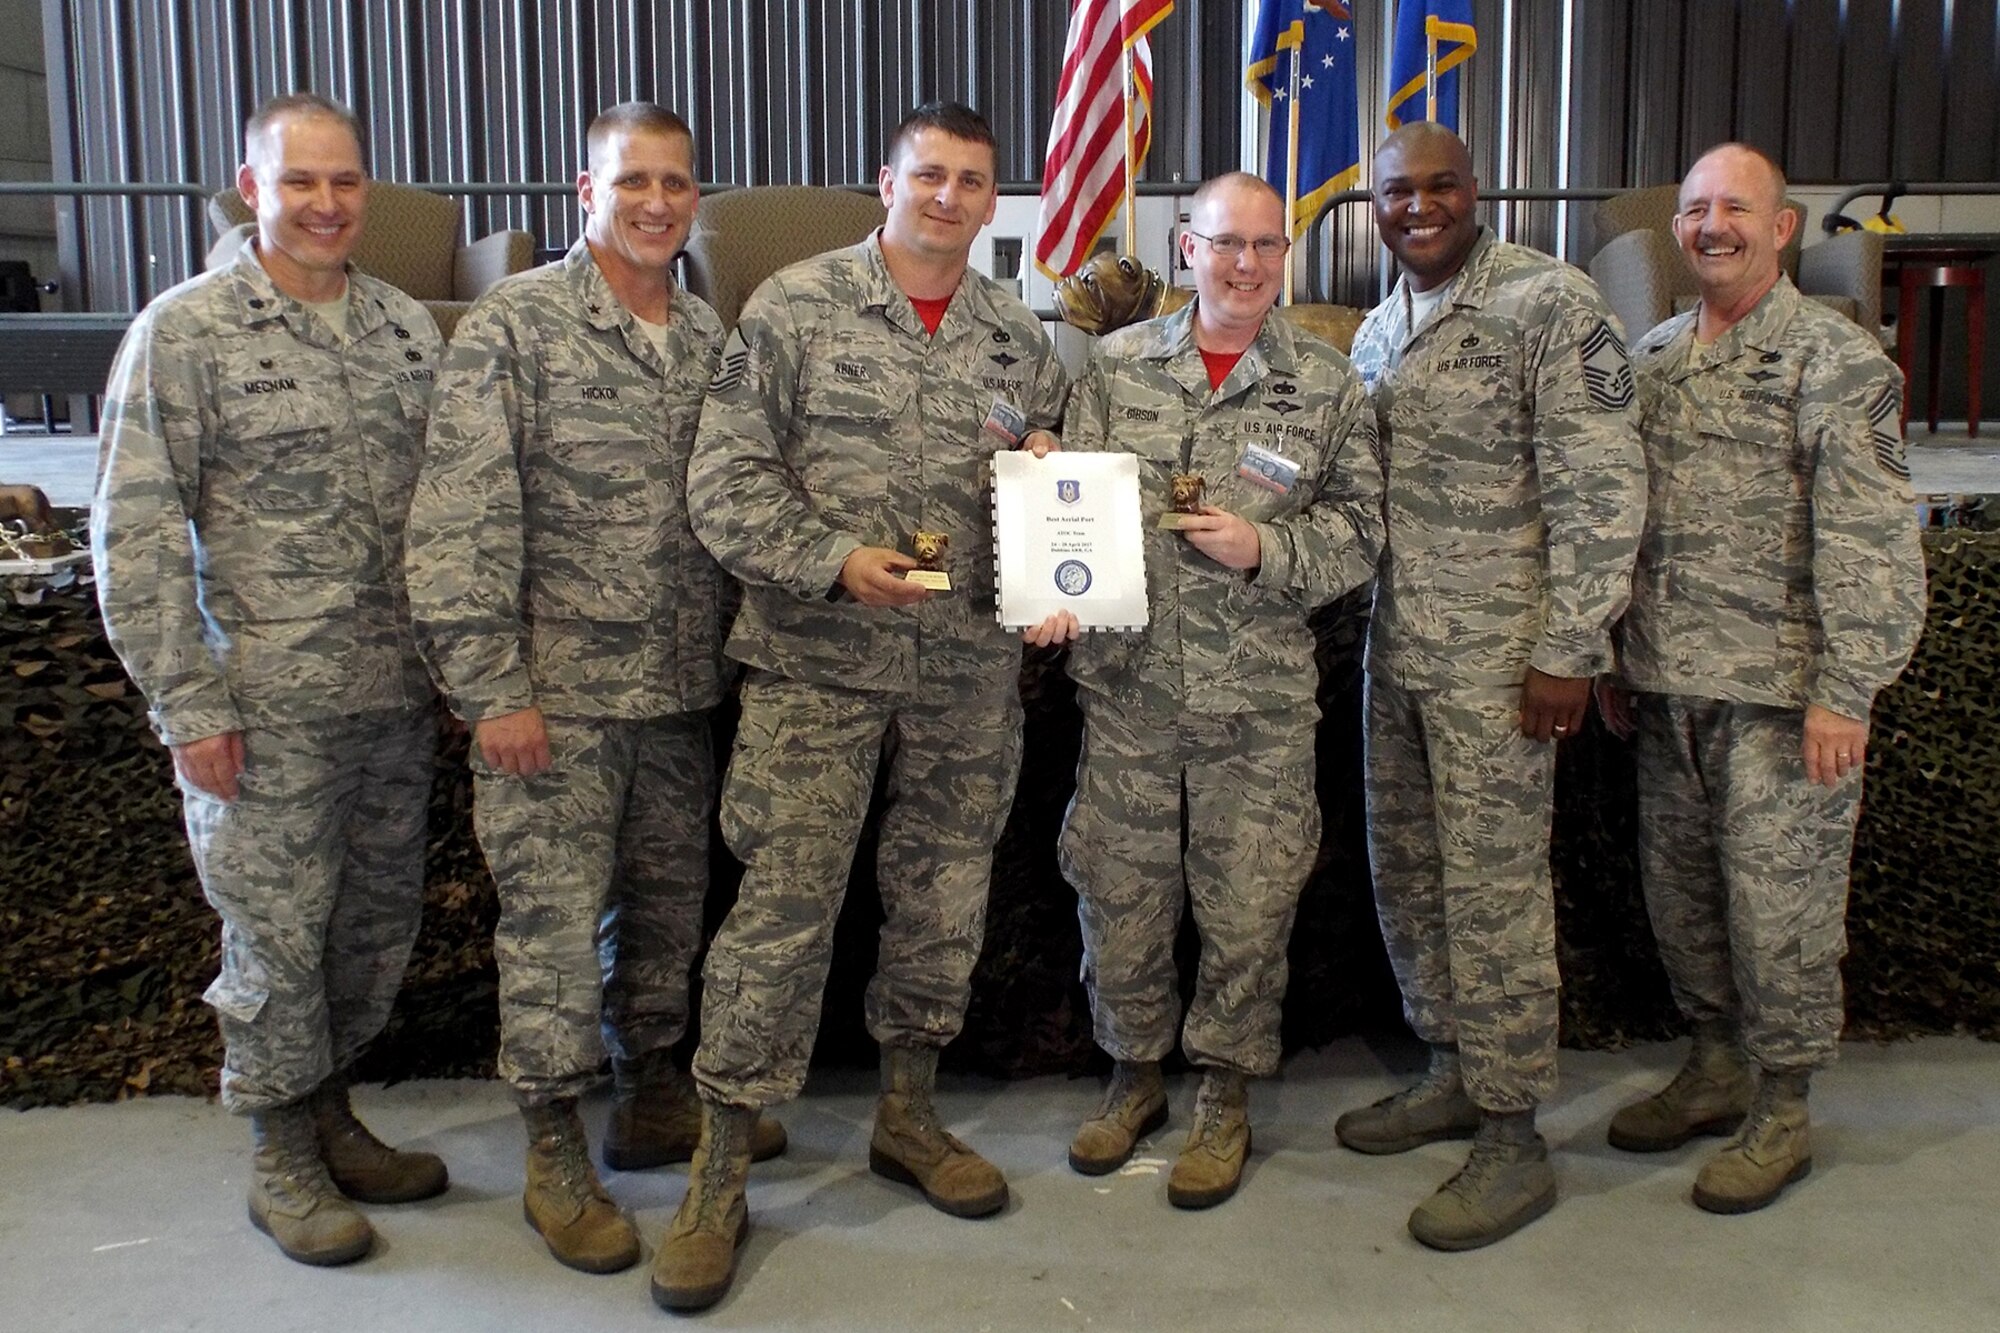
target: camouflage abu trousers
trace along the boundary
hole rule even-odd
[[[702,712],[636,720],[545,718],[553,764],[528,778],[494,772],[475,757],[475,824],[501,899],[493,946],[499,981],[501,1034],[498,1069],[524,1105],[577,1096],[595,1080],[607,1049],[622,1064],[668,1050],[686,1030],[690,971],[700,945],[715,784],[708,713]]]
[[[387,711],[243,731],[244,761],[237,800],[227,803],[181,783],[188,840],[205,896],[222,919],[220,972],[203,997],[216,1010],[225,1048],[220,1095],[226,1110],[245,1115],[295,1102],[352,1061],[384,1025],[392,1008],[420,922],[427,827],[437,729],[433,710]]]
[[[868,1031],[882,1044],[943,1046],[960,1031],[982,938],[993,851],[1007,820],[1020,764],[1023,716],[1014,675],[980,695],[893,695],[809,684],[753,669],[742,690],[742,717],[723,793],[720,819],[729,846],[746,867],[738,898],[713,942],[705,964],[702,1038],[693,1067],[705,1097],[738,1105],[765,1106],[796,1096],[805,1081],[831,958],[832,936],[880,761],[888,755],[887,803],[879,829],[878,881],[884,912],[876,971],[864,996]]]
[[[1315,781],[1316,708],[1221,715],[1134,710],[1085,688],[1077,693],[1087,718],[1077,784],[1058,849],[1063,873],[1076,888],[1096,1043],[1119,1061],[1157,1061],[1172,1049],[1180,1007],[1173,949],[1185,891],[1202,940],[1196,985],[1182,1037],[1190,1061],[1262,1077],[1275,1072],[1279,1063],[1281,1007],[1288,976],[1286,951],[1299,897],[1318,851],[1320,827]],[[1186,811],[1186,849],[1183,855],[1183,798]]]
[[[1379,918],[1410,1026],[1426,1043],[1458,1047],[1468,1096],[1483,1109],[1501,1113],[1531,1109],[1551,1094],[1555,1086],[1559,981],[1549,854],[1555,747],[1528,740],[1519,731],[1519,686],[1406,691],[1377,674],[1368,678],[1366,776],[1370,852]]]
[[[1806,782],[1802,755],[1804,711],[1692,698],[1637,694],[1638,844],[1647,909],[1678,1006],[1692,1021],[1728,1021],[1739,1028],[1744,1049],[1765,1069],[1807,1070],[1833,1062],[1843,1021],[1840,963],[1846,944],[1844,921],[1851,853],[1863,786],[1858,770],[1830,789]]]

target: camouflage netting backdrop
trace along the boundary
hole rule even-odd
[[[153,1091],[212,1093],[220,1047],[201,993],[215,972],[216,930],[188,861],[167,757],[146,728],[142,704],[106,645],[87,584],[48,593],[38,605],[0,604],[0,1105],[24,1106],[117,1098]],[[1848,1034],[1872,1039],[1959,1030],[2000,1039],[2000,736],[1991,684],[2000,635],[2000,533],[1955,529],[1926,534],[1933,609],[1913,667],[1879,700],[1850,914]],[[1012,820],[997,856],[989,926],[965,1035],[947,1054],[950,1065],[1003,1076],[1083,1069],[1092,1057],[1073,896],[1055,870],[1054,840],[1071,788],[1081,726],[1070,687],[1051,659],[1032,657],[1024,672],[1029,752]],[[1677,1026],[1639,898],[1633,852],[1633,769],[1628,751],[1593,726],[1561,755],[1555,865],[1562,938],[1564,1041],[1600,1048],[1669,1035]],[[1322,612],[1320,782],[1327,831],[1294,931],[1285,1033],[1289,1049],[1402,1027],[1369,896],[1359,790],[1359,602]],[[463,735],[450,741],[434,799],[425,924],[394,1021],[361,1072],[371,1078],[491,1074],[496,1025],[490,940],[495,897],[470,831]],[[850,1065],[874,1060],[859,1014],[880,912],[872,882],[873,839],[865,836],[838,938],[817,1059]],[[718,849],[709,915],[718,921],[734,893],[736,868]],[[1183,977],[1191,972],[1193,938],[1182,931]]]

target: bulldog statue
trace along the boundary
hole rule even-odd
[[[1094,336],[1178,310],[1192,298],[1192,292],[1173,286],[1133,257],[1099,252],[1075,273],[1058,281],[1055,288],[1056,308],[1066,323]]]

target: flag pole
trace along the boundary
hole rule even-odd
[[[1438,44],[1437,19],[1434,15],[1427,15],[1425,21],[1426,43],[1426,120],[1436,122],[1438,118],[1438,106],[1437,85],[1438,75],[1437,64],[1438,60],[1437,51]]]
[[[1125,255],[1136,255],[1136,137],[1137,133],[1135,112],[1136,82],[1134,46],[1129,42],[1123,46],[1124,188],[1123,200]]]
[[[1298,173],[1300,114],[1300,93],[1299,58],[1304,46],[1302,37],[1300,43],[1289,49],[1287,83],[1287,157],[1284,205],[1285,233],[1289,238],[1294,232],[1294,217],[1298,193]],[[1294,302],[1294,254],[1288,250],[1283,276],[1282,303],[1288,306]]]

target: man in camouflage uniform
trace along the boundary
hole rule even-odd
[[[1900,430],[1901,376],[1866,330],[1801,296],[1779,265],[1797,223],[1780,170],[1757,150],[1727,144],[1699,158],[1681,186],[1674,233],[1701,289],[1700,307],[1649,331],[1634,350],[1651,495],[1630,610],[1621,626],[1619,664],[1625,688],[1604,691],[1605,713],[1621,731],[1637,730],[1640,853],[1648,909],[1678,1004],[1696,1032],[1686,1064],[1664,1091],[1622,1109],[1610,1122],[1610,1143],[1632,1151],[1667,1151],[1700,1134],[1736,1134],[1699,1172],[1693,1201],[1712,1212],[1760,1209],[1812,1167],[1805,1096],[1811,1071],[1832,1062],[1843,1019],[1839,962],[1845,950],[1844,912],[1872,699],[1906,664],[1924,619],[1924,570]]]
[[[1340,1118],[1335,1131],[1345,1146],[1368,1153],[1400,1152],[1436,1139],[1474,1137],[1466,1166],[1409,1218],[1412,1234],[1433,1248],[1466,1249],[1497,1241],[1552,1208],[1557,1191],[1534,1111],[1555,1087],[1558,977],[1548,851],[1554,764],[1552,740],[1577,731],[1588,707],[1591,678],[1607,665],[1610,626],[1625,606],[1644,499],[1643,461],[1630,416],[1633,387],[1624,347],[1600,296],[1581,273],[1546,256],[1499,241],[1475,222],[1476,186],[1466,148],[1448,129],[1417,123],[1392,134],[1375,158],[1376,223],[1405,275],[1358,333],[1352,360],[1374,395],[1388,467],[1388,552],[1380,576],[1369,654],[1367,773],[1371,857],[1380,919],[1411,1027],[1431,1048],[1429,1074],[1413,1088]]]
[[[606,1165],[628,1170],[689,1158],[699,1132],[699,1101],[670,1054],[686,1027],[688,976],[700,944],[714,781],[708,712],[723,691],[723,575],[690,529],[684,473],[723,330],[712,309],[671,280],[698,202],[692,134],[679,116],[650,103],[624,103],[598,116],[587,131],[588,168],[578,179],[585,231],[563,260],[499,284],[461,322],[444,361],[425,465],[411,510],[410,590],[420,640],[454,711],[473,725],[476,827],[502,901],[495,937],[501,1008],[500,1072],[513,1086],[529,1131],[525,1214],[560,1262],[588,1272],[612,1272],[637,1262],[639,1237],[596,1180],[576,1106],[610,1048],[617,1089],[604,1147]],[[761,1156],[785,1146],[776,1122],[759,1126]]]
[[[1134,452],[1140,459],[1151,623],[1140,635],[1089,635],[1070,654],[1086,725],[1077,789],[1060,844],[1063,871],[1077,889],[1096,1040],[1117,1062],[1101,1109],[1081,1127],[1068,1153],[1073,1168],[1092,1176],[1116,1170],[1168,1115],[1158,1062],[1173,1047],[1179,1010],[1173,946],[1185,891],[1203,939],[1199,973],[1182,1040],[1190,1060],[1204,1069],[1189,1135],[1168,1179],[1168,1199],[1178,1207],[1210,1207],[1235,1193],[1250,1146],[1246,1078],[1276,1072],[1288,940],[1298,898],[1319,846],[1320,817],[1313,779],[1316,722],[1314,642],[1305,617],[1314,606],[1372,579],[1382,543],[1382,481],[1373,410],[1355,373],[1337,350],[1269,313],[1281,293],[1288,245],[1282,199],[1258,177],[1232,172],[1197,190],[1182,250],[1196,278],[1196,300],[1173,315],[1112,333],[1097,344],[1065,417],[1065,448]],[[1174,473],[1203,476],[1209,501],[1178,533],[1157,528]]]
[[[172,755],[203,893],[222,919],[222,971],[203,997],[216,1009],[226,1049],[220,1091],[227,1109],[250,1117],[256,1146],[249,1215],[291,1258],[314,1265],[351,1262],[371,1248],[372,1227],[347,1201],[391,1202],[430,1197],[447,1187],[445,1165],[431,1154],[393,1152],[370,1136],[350,1112],[345,1070],[387,1019],[418,927],[436,722],[433,698],[412,641],[402,575],[404,526],[440,343],[432,320],[416,301],[346,265],[363,223],[368,188],[357,127],[348,111],[302,93],[270,101],[248,121],[237,187],[257,214],[256,237],[228,264],[159,295],[124,339],[109,385],[91,533],[100,600],[109,638],[151,705],[151,722]]]
[[[981,939],[993,847],[1007,819],[1020,761],[1019,643],[995,623],[989,468],[998,438],[982,424],[1002,406],[1037,427],[1059,421],[1067,382],[1041,326],[1018,300],[966,266],[973,239],[994,214],[996,149],[985,119],[962,105],[928,104],[903,119],[879,177],[887,224],[862,244],[790,267],[763,284],[747,303],[711,386],[688,479],[697,533],[746,590],[728,652],[751,667],[720,815],[725,837],[746,868],[738,899],[708,953],[697,1076],[707,1113],[687,1195],[662,1244],[652,1283],[656,1300],[671,1309],[703,1308],[727,1291],[746,1218],[744,1171],[755,1110],[797,1095],[807,1073],[838,912],[879,764],[888,752],[888,803],[881,822],[878,876],[886,917],[867,1001],[868,1028],[882,1046],[883,1089],[869,1155],[875,1172],[917,1185],[942,1210],[970,1217],[999,1211],[1008,1195],[1001,1173],[939,1126],[931,1102],[938,1051],[960,1028]],[[918,529],[947,534],[952,593],[941,596],[903,578]]]

